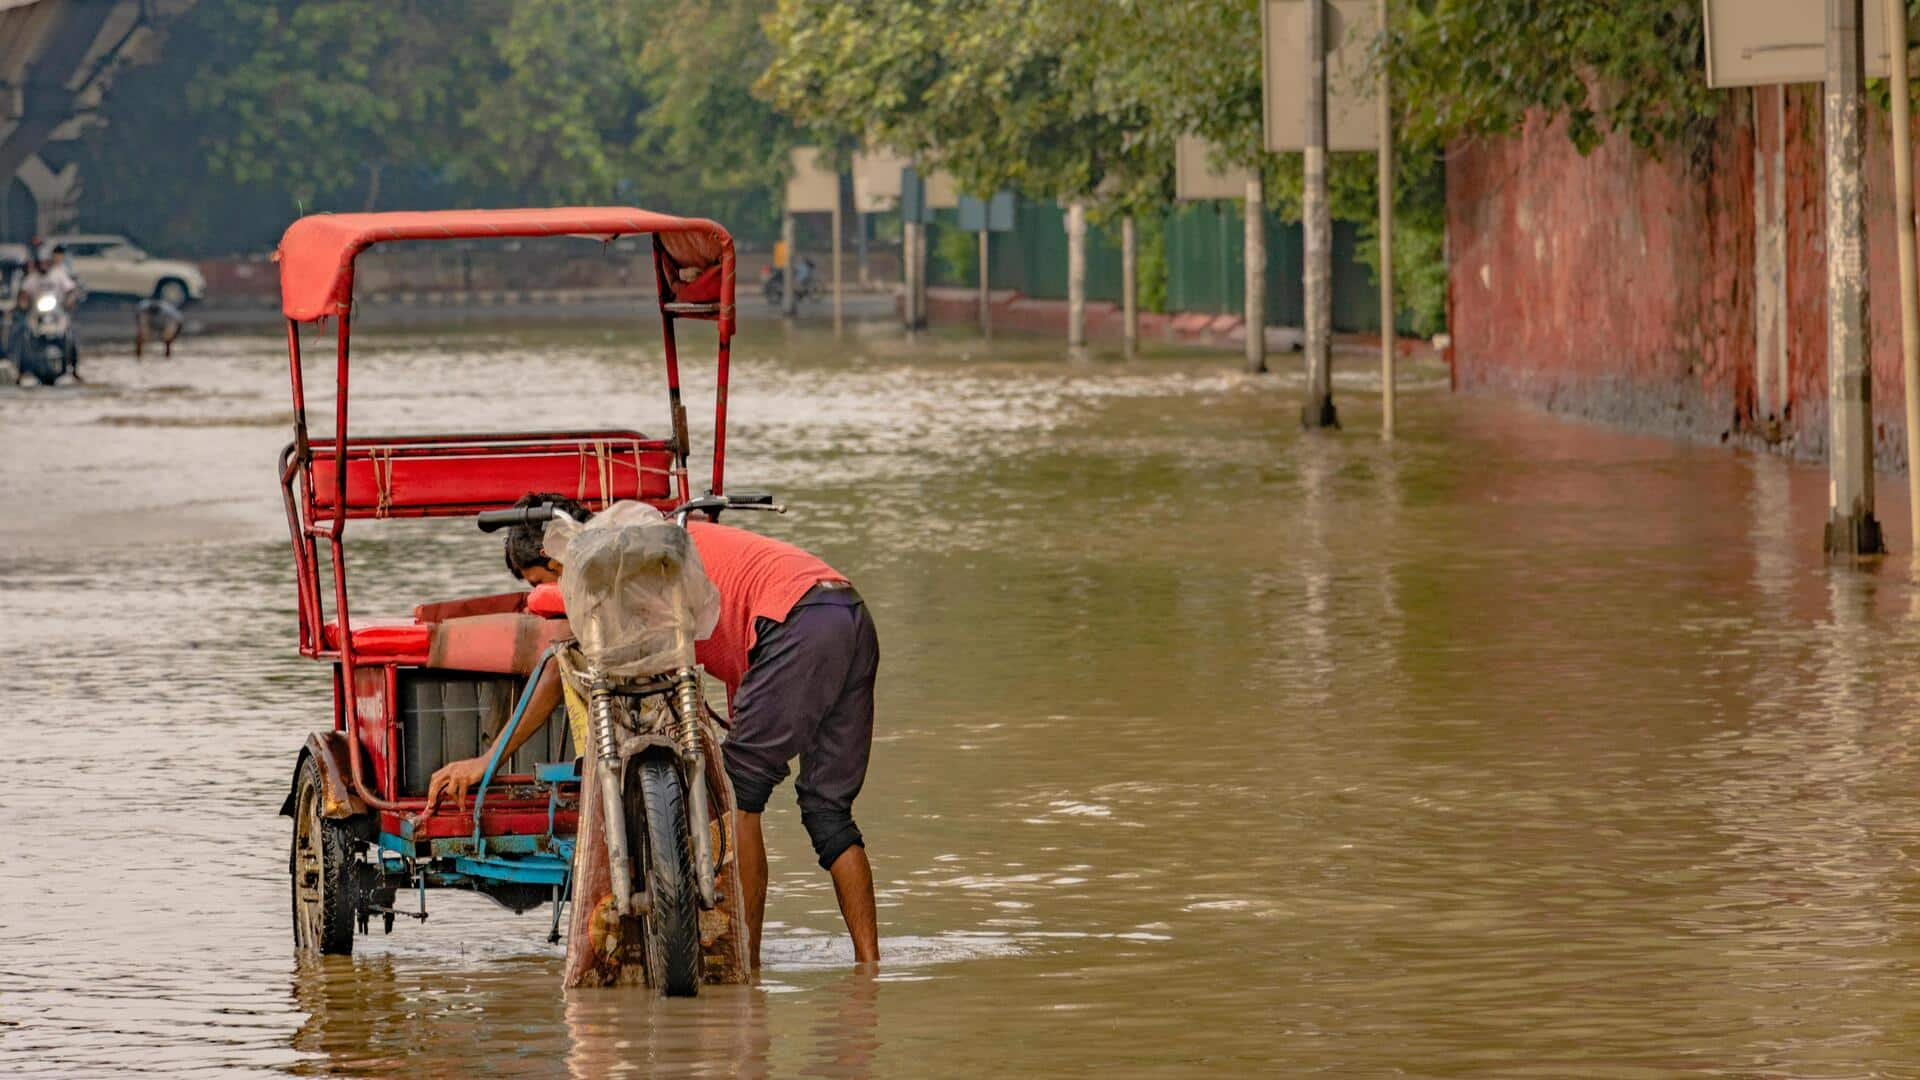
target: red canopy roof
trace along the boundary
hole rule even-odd
[[[291,320],[310,321],[338,313],[351,299],[353,261],[359,252],[374,243],[401,240],[578,235],[605,239],[630,234],[660,234],[669,253],[680,266],[697,270],[718,264],[723,266],[722,320],[730,325],[733,305],[733,240],[723,227],[708,219],[682,218],[638,209],[615,207],[325,214],[302,217],[287,228],[274,258],[280,265],[283,313]]]

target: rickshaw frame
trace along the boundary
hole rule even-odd
[[[693,498],[687,468],[691,450],[681,392],[676,321],[713,321],[717,328],[717,381],[710,493],[722,494],[730,343],[735,327],[735,252],[730,234],[715,222],[617,206],[529,210],[478,210],[307,216],[289,226],[278,250],[294,415],[294,439],[280,455],[279,473],[295,561],[300,654],[335,664],[333,726],[327,737],[312,735],[303,751],[321,770],[321,816],[334,819],[374,817],[378,823],[363,839],[375,844],[383,867],[389,855],[456,858],[436,885],[471,877],[552,883],[551,873],[522,874],[510,865],[484,867],[489,837],[503,841],[495,850],[552,851],[556,827],[573,816],[559,813],[552,793],[542,800],[508,794],[467,811],[445,805],[426,815],[424,797],[399,791],[397,671],[402,666],[431,666],[418,650],[372,656],[369,633],[350,621],[344,537],[349,518],[459,517],[509,504],[514,496],[502,486],[517,478],[552,477],[573,460],[580,461],[579,493],[589,505],[633,497],[665,509]],[[651,236],[673,437],[653,440],[634,431],[596,430],[358,437],[348,434],[349,376],[355,258],[370,245],[398,241],[582,236],[604,242],[641,233]],[[300,325],[329,318],[336,320],[335,431],[317,438],[309,432]],[[554,786],[558,772],[543,775],[488,775],[495,787]],[[361,686],[367,673],[383,684],[367,698],[385,700],[378,717],[363,715]],[[320,543],[326,543],[330,583],[321,579]],[[463,855],[458,838],[471,835],[473,852]],[[333,612],[328,619],[323,590],[330,584]],[[662,471],[667,482],[647,486]]]

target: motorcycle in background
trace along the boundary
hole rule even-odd
[[[64,292],[56,286],[30,284],[22,288],[16,303],[5,352],[16,368],[18,382],[30,377],[44,385],[52,386],[63,376],[71,375],[75,381],[83,381],[78,371],[78,347],[73,325],[73,310],[80,298],[77,290]]]

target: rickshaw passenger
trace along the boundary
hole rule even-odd
[[[859,964],[878,961],[877,922],[870,864],[850,809],[865,780],[872,738],[873,691],[879,657],[876,632],[860,597],[844,576],[802,549],[754,533],[701,520],[687,526],[704,568],[721,596],[721,614],[712,635],[696,644],[696,660],[727,687],[732,724],[723,759],[736,796],[735,839],[753,963],[758,968],[768,872],[760,818],[774,789],[786,778],[793,756],[802,762],[795,792],[819,864],[830,873]],[[539,530],[518,525],[505,538],[508,571],[532,585],[557,582],[563,568],[544,554]],[[482,777],[488,753],[438,769],[429,784],[429,809],[445,794],[459,798]],[[529,717],[547,718],[560,698],[557,672],[549,672],[529,704]],[[520,507],[550,502],[580,522],[593,513],[577,501],[553,494],[530,494],[515,503]],[[524,724],[502,753],[511,753],[540,727]]]

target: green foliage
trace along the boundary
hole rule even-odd
[[[940,264],[941,280],[966,284],[976,283],[978,279],[978,234],[953,227],[936,227],[932,253]]]
[[[964,191],[981,195],[1009,186],[1035,197],[1075,199],[1124,185],[1143,149],[1131,134],[1146,129],[1145,118],[1101,98],[1100,56],[1084,46],[1088,21],[1098,22],[1109,5],[1070,5],[1041,0],[905,0],[895,3],[842,3],[831,0],[780,0],[766,27],[776,52],[759,88],[780,110],[833,137],[870,142],[934,160],[954,175]]]
[[[1566,118],[1568,136],[1584,154],[1617,131],[1651,154],[1676,148],[1691,156],[1703,146],[1719,104],[1704,80],[1702,7],[1698,0],[1619,0],[1543,3],[1538,0],[1397,0],[1393,11],[1394,31],[1388,53],[1404,144],[1434,153],[1458,138],[1506,134],[1517,129],[1531,109]]]
[[[1167,311],[1168,269],[1164,218],[1157,214],[1139,219],[1136,224],[1137,249],[1136,253],[1137,297],[1140,310],[1161,313]]]
[[[759,24],[772,0],[201,0],[170,29],[170,42],[157,63],[123,73],[103,107],[106,122],[78,147],[85,179],[87,225],[127,229],[169,252],[204,253],[265,248],[299,212],[617,201],[715,217],[748,241],[769,239],[777,221],[777,193],[794,128],[751,92],[772,53]]]

